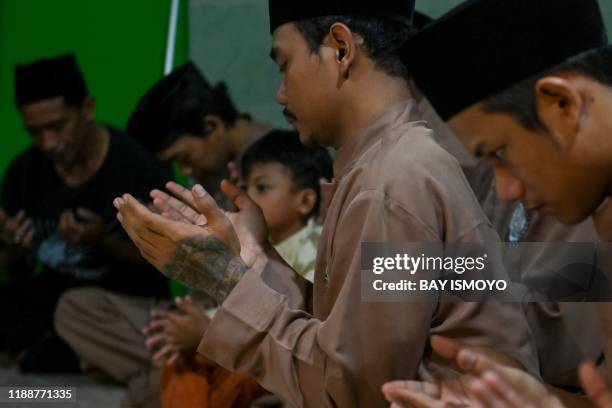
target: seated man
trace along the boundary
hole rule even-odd
[[[320,204],[320,179],[330,180],[332,175],[331,158],[324,148],[308,148],[301,144],[296,133],[284,131],[273,131],[255,143],[246,151],[241,163],[241,176],[248,195],[261,207],[270,235],[270,240],[284,260],[295,269],[297,273],[312,282],[314,278],[316,250],[321,228],[316,222]],[[166,360],[162,382],[162,407],[203,407],[213,408],[246,406],[263,391],[251,377],[243,374],[231,373],[197,353],[197,348],[211,316],[216,309],[209,309],[206,314],[193,305],[191,298],[177,300],[178,312],[170,311],[158,313],[149,325],[147,346],[155,352],[154,358]]]
[[[177,69],[154,85],[141,99],[128,121],[127,131],[165,162],[175,162],[183,174],[202,184],[218,199],[223,200],[223,195],[219,191],[220,180],[229,176],[234,180],[238,179],[237,165],[240,161],[240,157],[249,145],[268,132],[271,128],[252,119],[248,114],[240,113],[228,94],[227,86],[222,82],[213,88],[193,63],[188,62]]]
[[[362,302],[362,242],[472,243],[498,240],[455,160],[435,142],[432,133],[415,114],[415,102],[407,84],[407,74],[395,51],[410,34],[414,2],[405,0],[383,1],[370,6],[362,2],[328,1],[292,2],[273,0],[269,2],[273,46],[271,54],[284,76],[276,96],[291,123],[299,130],[301,142],[334,147],[338,152],[334,160],[334,182],[325,186],[324,195],[327,210],[317,257],[314,289],[284,264],[268,243],[266,230],[257,206],[228,182],[221,185],[240,211],[224,214],[200,185],[181,197],[200,212],[190,211],[182,221],[174,221],[149,211],[128,194],[115,200],[120,222],[144,254],[160,271],[214,296],[222,304],[205,333],[198,350],[227,369],[251,373],[265,387],[294,406],[387,406],[379,386],[403,372],[408,379],[427,374],[431,362],[426,342],[431,333],[441,333],[483,346],[494,346],[510,362],[534,370],[537,365],[525,320],[518,305],[506,303],[456,303],[437,296],[432,303],[417,302],[408,294],[404,302]]]
[[[220,179],[228,175],[228,164],[240,158],[246,148],[265,134],[269,128],[239,113],[222,83],[213,89],[193,63],[186,63],[153,85],[140,100],[128,122],[128,132],[163,162],[176,162],[185,175],[218,191]],[[90,371],[101,373],[117,382],[128,386],[129,405],[144,406],[159,404],[160,368],[155,364],[151,364],[151,357],[145,345],[145,338],[141,330],[147,326],[152,310],[164,310],[171,302],[152,302],[148,299],[136,299],[98,288],[80,288],[68,292],[62,296],[55,314],[56,328],[61,337],[74,349],[82,363]],[[214,306],[214,302],[202,293],[191,293],[196,305],[201,308]],[[119,340],[116,335],[117,331],[123,333]]]
[[[65,350],[52,332],[53,310],[60,295],[69,288],[94,285],[133,295],[167,296],[169,284],[148,266],[113,217],[112,197],[127,188],[142,200],[147,200],[148,189],[172,177],[147,151],[125,134],[113,128],[97,123],[94,117],[95,101],[90,97],[74,56],[65,55],[15,67],[16,104],[33,144],[14,159],[5,175],[0,212],[0,228],[3,240],[2,251],[6,269],[16,277],[16,281],[0,287],[2,326],[0,333],[0,346],[14,353],[29,349],[21,358],[21,368],[25,370],[61,369],[64,361],[75,361],[56,350]],[[33,261],[42,264],[42,272],[34,274]],[[29,260],[29,268],[22,267]]]

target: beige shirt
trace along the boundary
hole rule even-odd
[[[546,303],[528,303],[523,305],[527,319],[537,345],[542,377],[549,384],[568,389],[577,389],[581,388],[577,375],[577,368],[582,361],[588,360],[602,362],[602,349],[599,322],[597,318],[595,305],[591,303],[550,302]],[[419,97],[418,110],[435,132],[438,142],[459,161],[485,212],[502,239],[507,240],[511,219],[516,203],[504,203],[499,201],[496,196],[493,173],[485,160],[479,160],[473,157],[437,115],[426,98]],[[599,238],[591,218],[575,226],[566,226],[557,221],[553,217],[534,214],[522,242],[597,242]],[[546,252],[542,251],[529,257],[529,264],[525,265],[526,259],[522,260],[521,274],[528,278],[541,271],[530,266],[541,264],[546,257],[561,258],[566,254],[554,251]]]
[[[262,272],[250,269],[227,298],[205,334],[198,350],[229,369],[251,373],[265,387],[294,407],[388,407],[379,387],[389,380],[417,378],[417,372],[428,357],[427,343],[430,334],[442,334],[477,345],[492,347],[517,359],[533,372],[537,371],[537,363],[527,325],[518,305],[511,304],[439,303],[366,303],[361,301],[360,266],[360,246],[362,242],[421,241],[475,242],[498,239],[481,210],[456,160],[437,144],[423,122],[412,121],[413,101],[408,101],[392,107],[337,152],[334,164],[335,182],[324,186],[324,200],[329,204],[319,247],[315,276],[313,311],[310,307],[310,289],[291,269],[270,261]]]
[[[311,218],[304,227],[288,238],[276,245],[275,249],[287,264],[291,266],[293,270],[310,282],[314,282],[314,277],[316,260],[318,243],[322,232],[322,226],[316,222],[316,218]]]

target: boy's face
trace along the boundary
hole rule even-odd
[[[305,39],[292,22],[279,27],[274,31],[271,55],[281,72],[282,78],[276,97],[277,102],[285,108],[284,113],[289,123],[293,125],[299,133],[302,143],[307,145],[316,144],[328,146],[334,144],[333,138],[334,128],[337,118],[335,107],[337,105],[335,87],[337,80],[335,74],[333,61],[335,53],[328,47],[321,47],[318,54],[311,52]]]
[[[486,113],[479,103],[454,116],[448,124],[469,150],[477,156],[488,158],[494,168],[497,196],[504,201],[522,200],[526,208],[554,216],[565,224],[575,224],[583,220],[593,213],[605,198],[607,194],[607,181],[603,170],[586,158],[580,151],[588,148],[589,130],[579,131],[572,136],[573,143],[566,143],[563,138],[555,137],[548,131],[532,131],[522,126],[509,115],[500,113]]]
[[[278,163],[257,163],[252,166],[250,173],[245,181],[247,193],[261,208],[273,243],[277,243],[287,238],[303,226],[305,214],[302,213],[301,191],[295,188],[290,171]]]

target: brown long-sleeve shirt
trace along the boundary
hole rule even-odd
[[[427,342],[430,334],[444,334],[476,345],[492,347],[517,359],[533,372],[537,364],[527,326],[519,307],[511,304],[437,303],[366,303],[361,301],[360,248],[362,242],[410,241],[415,242],[465,242],[498,241],[497,236],[483,214],[456,160],[437,144],[423,122],[412,120],[414,102],[410,100],[392,107],[337,152],[334,164],[335,181],[324,188],[324,202],[328,207],[317,259],[314,289],[314,303],[311,311],[309,292],[291,270],[274,262],[269,262],[262,271],[250,270],[227,298],[206,331],[199,350],[228,369],[249,372],[265,387],[295,407],[387,407],[379,386],[389,380],[417,378],[417,371],[428,355]]]
[[[525,303],[523,308],[537,347],[542,378],[545,382],[560,387],[573,390],[581,387],[577,374],[577,368],[582,361],[589,360],[602,363],[602,348],[599,323],[595,304],[582,302],[548,302],[544,303]],[[458,160],[485,213],[502,239],[507,241],[512,215],[517,203],[505,203],[497,200],[492,169],[485,159],[476,159],[461,143],[435,112],[428,100],[415,89],[413,93],[417,94],[419,115],[428,122],[429,127],[435,132],[436,140]],[[529,226],[520,242],[595,242],[600,240],[591,217],[576,226],[565,226],[550,216],[535,213],[531,214]],[[534,266],[555,262],[568,256],[565,252],[555,250],[553,246],[547,252],[542,245],[539,251],[526,253],[517,267],[525,279],[543,277],[543,270]],[[603,263],[600,267],[609,269],[609,265]]]

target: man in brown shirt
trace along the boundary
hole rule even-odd
[[[440,118],[428,100],[414,86],[413,91],[417,100],[417,107],[421,116],[434,131],[436,141],[457,159],[475,193],[486,215],[503,241],[512,243],[529,242],[592,242],[599,240],[592,216],[575,226],[563,225],[553,217],[533,212],[526,212],[521,203],[500,201],[496,196],[493,170],[487,161],[473,156]],[[522,304],[537,347],[542,379],[547,383],[573,392],[580,388],[576,368],[580,362],[586,359],[603,363],[599,322],[595,319],[584,317],[596,315],[596,304],[583,302],[530,302]],[[516,260],[517,264],[513,269],[520,271],[522,279],[551,279],[551,271],[544,271],[537,266],[553,262],[559,265],[559,260],[571,258],[566,252],[554,249],[548,250],[541,244],[535,252]]]
[[[115,200],[121,222],[148,259],[163,272],[216,297],[222,305],[205,333],[199,351],[228,368],[253,374],[263,386],[294,406],[386,407],[380,388],[381,384],[399,374],[413,378],[428,371],[427,339],[431,333],[442,333],[475,345],[492,347],[533,372],[537,363],[526,323],[517,304],[435,303],[368,303],[361,300],[361,243],[403,241],[430,242],[494,242],[499,239],[485,218],[456,161],[435,142],[429,129],[415,116],[414,103],[402,70],[393,51],[408,34],[413,1],[379,1],[375,7],[331,1],[316,1],[305,4],[270,1],[271,29],[273,37],[272,55],[284,76],[276,98],[300,134],[301,142],[322,144],[338,149],[334,164],[335,181],[323,189],[328,207],[318,255],[313,297],[309,287],[267,250],[254,205],[226,183],[223,190],[235,199],[239,213],[224,215],[200,186],[195,186],[192,195],[172,188],[207,217],[206,227],[174,222],[151,213],[128,195]],[[203,224],[202,217],[192,210],[178,207],[192,223]],[[157,197],[157,205],[165,209],[177,203]],[[393,20],[383,18],[395,13]]]
[[[540,2],[482,0],[469,2],[451,11],[406,44],[405,60],[416,81],[438,112],[473,154],[491,159],[495,171],[497,194],[504,201],[521,200],[528,210],[536,210],[555,217],[566,224],[576,224],[593,215],[600,234],[610,229],[609,206],[604,205],[610,194],[610,162],[609,134],[612,127],[609,113],[612,106],[611,52],[598,1],[553,0]],[[594,369],[591,365],[584,373],[589,381],[583,381],[588,395],[601,397],[605,395],[601,382],[595,379]],[[524,380],[519,387],[501,390],[499,395],[522,392],[525,384]],[[482,397],[488,392],[489,380],[476,385]],[[517,406],[510,402],[485,398],[489,404],[501,404],[495,406]],[[605,331],[610,312],[601,319],[608,342],[610,337]],[[527,400],[533,405],[543,401]],[[449,47],[448,38],[453,38],[453,45]]]

